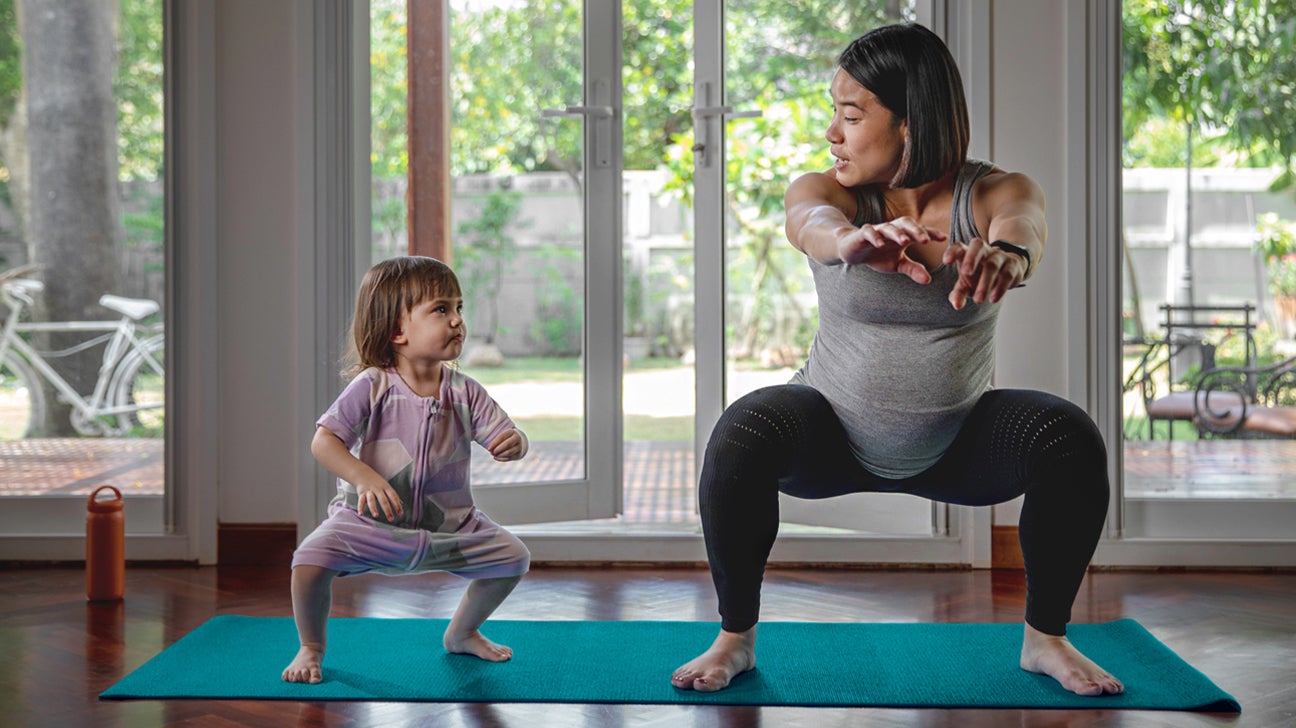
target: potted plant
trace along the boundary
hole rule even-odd
[[[1256,247],[1263,255],[1269,275],[1270,290],[1274,298],[1278,331],[1283,338],[1289,339],[1296,338],[1296,222],[1281,219],[1273,212],[1261,216],[1258,226],[1259,236]]]

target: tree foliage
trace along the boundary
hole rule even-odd
[[[121,13],[117,43],[117,65],[113,88],[117,100],[119,176],[124,180],[153,180],[162,178],[165,160],[164,131],[164,45],[162,0],[120,0]]]
[[[1296,0],[1125,0],[1123,5],[1124,129],[1126,139],[1145,137],[1150,125],[1168,129],[1167,121],[1202,130],[1210,146],[1235,152],[1244,166],[1284,165],[1290,173],[1296,154]],[[1128,166],[1143,163],[1143,159],[1126,159]],[[1154,148],[1156,143],[1144,142],[1145,148]],[[1182,152],[1176,163],[1183,164]]]

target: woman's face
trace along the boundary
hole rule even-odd
[[[907,127],[907,121],[897,122],[894,114],[879,102],[875,95],[839,68],[835,74],[830,87],[835,112],[824,136],[831,145],[830,151],[836,159],[834,166],[837,182],[847,187],[869,184],[885,184],[895,177],[902,158]]]

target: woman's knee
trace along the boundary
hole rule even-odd
[[[816,390],[806,386],[789,384],[769,386],[755,390],[738,399],[724,411],[714,427],[708,443],[708,454],[715,452],[760,459],[765,456],[796,447],[805,436],[805,423],[818,415],[818,410],[827,407],[830,415],[831,409]]]

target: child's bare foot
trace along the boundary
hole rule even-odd
[[[1022,669],[1052,677],[1070,692],[1086,696],[1098,696],[1104,694],[1118,694],[1124,691],[1122,683],[1082,654],[1063,636],[1047,635],[1026,624],[1020,663]]]
[[[722,630],[711,647],[701,655],[677,669],[672,675],[672,683],[676,688],[697,690],[701,692],[712,692],[726,688],[734,677],[755,667],[755,654],[756,626],[744,632],[736,633]]]
[[[322,682],[322,664],[323,650],[312,647],[302,646],[290,665],[283,671],[282,676],[283,681],[315,684]]]
[[[451,653],[473,655],[487,661],[501,662],[510,660],[513,653],[511,648],[494,643],[486,638],[479,631],[475,630],[467,636],[456,636],[447,631],[443,639],[443,644],[446,650]]]

